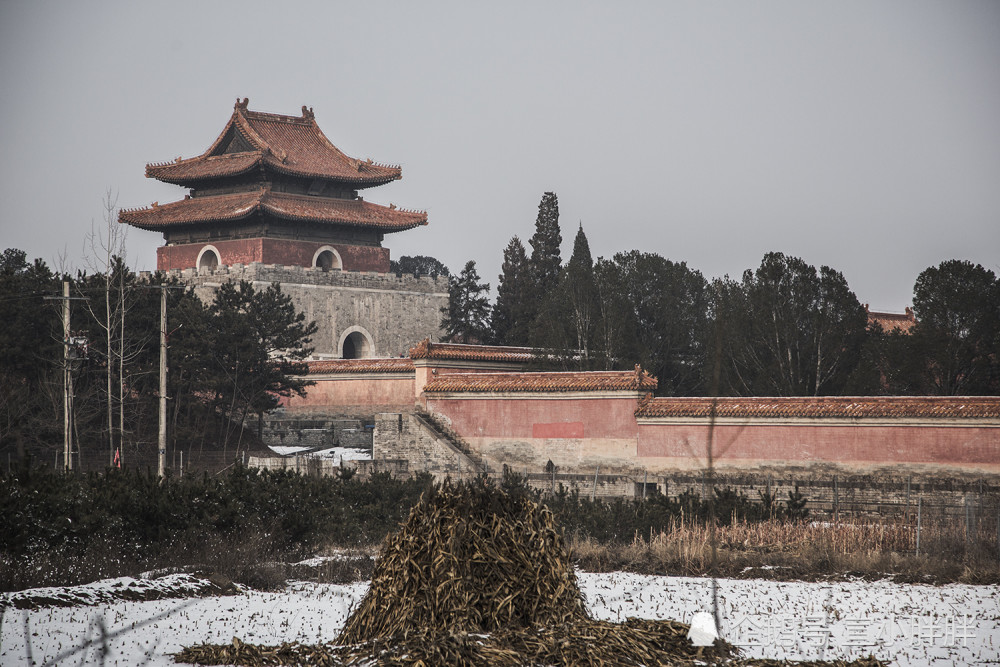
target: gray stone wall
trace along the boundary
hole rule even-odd
[[[443,333],[440,328],[441,310],[448,305],[448,278],[434,277],[356,272],[253,263],[248,265],[221,266],[214,270],[189,270],[167,272],[184,283],[195,287],[196,294],[207,303],[213,299],[215,290],[224,282],[247,280],[259,288],[277,281],[285,293],[291,296],[298,309],[304,313],[307,321],[315,321],[318,329],[312,341],[316,358],[340,358],[341,342],[345,335],[353,330],[360,330],[369,335],[373,348],[368,357],[398,357],[406,354],[410,347],[427,337],[438,341]]]
[[[477,474],[478,464],[456,447],[442,434],[431,427],[417,415],[410,413],[381,413],[376,415],[373,442],[373,460],[407,460],[410,473],[429,472],[439,479],[448,476],[457,479]]]
[[[716,472],[713,485],[718,488],[730,488],[754,500],[759,500],[759,494],[769,490],[784,504],[796,487],[807,500],[806,506],[814,516],[878,514],[884,516],[914,517],[919,502],[925,516],[950,516],[964,519],[967,513],[975,514],[983,507],[995,508],[1000,502],[1000,485],[996,479],[977,479],[973,477],[943,476],[934,479],[908,476],[839,475],[803,470],[795,474],[788,471],[764,472],[750,472],[738,474]],[[679,473],[672,475],[649,476],[648,481],[655,482],[659,492],[675,497],[687,491],[695,492],[704,498],[710,489],[704,475]]]
[[[317,448],[345,447],[372,450],[372,423],[370,419],[361,419],[318,416],[314,418],[287,417],[280,409],[266,416],[262,436],[265,444],[279,446],[293,446]]]
[[[250,456],[247,460],[247,466],[267,470],[287,470],[310,476],[335,476],[339,474],[342,467],[353,471],[358,479],[368,479],[374,472],[383,473],[388,472],[394,477],[404,479],[409,477],[408,462],[404,460],[356,461],[341,462],[340,465],[329,459],[321,459],[307,456],[269,457],[262,457]]]

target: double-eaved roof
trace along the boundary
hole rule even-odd
[[[369,228],[382,232],[396,232],[427,224],[427,212],[401,209],[366,202],[351,195],[326,196],[319,194],[329,185],[342,193],[381,185],[401,178],[401,168],[350,157],[338,149],[321,131],[310,108],[303,107],[301,117],[250,111],[245,97],[236,103],[232,116],[215,142],[201,155],[191,158],[146,165],[146,176],[165,182],[192,188],[192,195],[174,203],[120,211],[119,221],[144,229],[158,231],[197,224],[239,221],[261,213],[282,220]],[[276,174],[299,181],[299,193],[271,189]]]

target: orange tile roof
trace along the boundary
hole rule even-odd
[[[381,358],[379,359],[350,359],[311,361],[307,362],[310,375],[360,373],[399,373],[414,372],[414,367],[412,361],[406,358]]]
[[[869,311],[867,304],[865,306],[867,314],[869,327],[877,323],[886,333],[891,332],[896,329],[900,329],[902,333],[909,333],[916,323],[916,318],[911,308],[907,307],[904,313],[894,313]]]
[[[592,391],[652,391],[657,387],[657,381],[638,367],[633,371],[540,372],[508,373],[461,373],[441,375],[434,378],[424,388],[425,392],[567,392]]]
[[[538,351],[533,348],[505,346],[494,346],[450,343],[433,343],[426,338],[409,350],[409,358],[414,359],[461,360],[496,362],[527,363],[535,359]]]
[[[427,224],[427,212],[413,211],[383,206],[363,201],[281,193],[262,189],[246,192],[189,198],[168,204],[136,209],[121,209],[118,220],[142,229],[157,231],[167,228],[200,223],[241,220],[257,213],[269,213],[282,219],[374,228],[387,232],[401,231]]]
[[[250,111],[247,107],[248,101],[244,98],[243,102],[237,101],[232,116],[220,135],[208,150],[200,156],[166,163],[149,164],[146,168],[147,177],[179,185],[190,185],[201,181],[246,173],[259,164],[277,172],[307,178],[319,178],[345,183],[358,188],[377,186],[401,178],[401,167],[392,165],[385,165],[349,157],[332,144],[319,128],[311,109],[303,108],[301,117]],[[237,131],[253,150],[223,154],[227,147],[226,137]]]
[[[735,418],[847,418],[1000,418],[1000,397],[930,397],[888,396],[884,397],[721,397],[716,400],[716,416]],[[708,418],[713,398],[657,398],[647,397],[638,407],[636,414],[639,418],[676,417]]]

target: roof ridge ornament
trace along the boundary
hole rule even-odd
[[[312,120],[315,118],[313,108],[303,105],[301,111],[302,109],[302,118]]]
[[[240,110],[238,109],[247,110],[248,108],[249,98],[245,97],[241,101],[238,96],[236,102],[234,106],[234,110]]]
[[[430,351],[429,349],[431,344],[428,336],[408,351],[408,355],[411,359],[422,358],[428,358]]]

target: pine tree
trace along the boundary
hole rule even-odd
[[[302,361],[311,354],[310,337],[317,330],[314,322],[306,323],[304,314],[296,311],[290,296],[283,293],[278,283],[257,290],[250,282],[242,281],[238,284],[226,282],[220,286],[208,311],[215,330],[212,354],[214,365],[215,392],[220,408],[227,413],[234,426],[242,427],[251,413],[258,415],[258,432],[262,425],[263,414],[277,406],[280,396],[303,395],[309,382],[298,379],[307,370]]]
[[[468,261],[458,277],[452,276],[449,280],[449,306],[442,308],[443,318],[440,326],[445,330],[444,341],[464,343],[481,343],[488,337],[489,331],[488,326],[490,311],[488,295],[490,285],[481,283],[476,268],[475,261]]]
[[[525,249],[519,238],[515,235],[504,250],[504,259],[498,285],[496,303],[492,312],[492,339],[496,344],[522,346],[527,344],[529,328],[531,323],[525,311],[530,292],[529,285],[530,278],[528,261]]]

